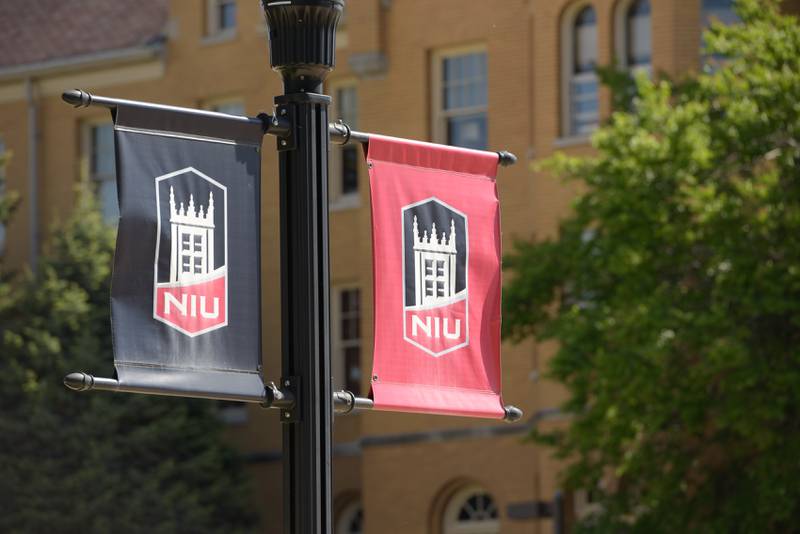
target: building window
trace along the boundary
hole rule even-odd
[[[457,493],[450,501],[445,510],[442,529],[444,534],[496,534],[500,532],[499,513],[496,505],[491,495],[481,488],[477,487],[469,487]]]
[[[712,22],[716,20],[724,24],[733,24],[739,22],[739,18],[733,7],[733,0],[702,0],[702,21],[703,29],[708,28]]]
[[[88,165],[89,176],[96,192],[101,212],[105,221],[110,224],[116,224],[119,217],[119,212],[115,165],[114,132],[113,124],[108,122],[86,124],[84,131],[84,155]]]
[[[236,0],[206,0],[207,9],[206,20],[206,36],[214,36],[222,34],[231,34],[235,32],[236,24]]]
[[[434,129],[434,140],[445,144],[475,149],[486,149],[488,144],[487,102],[488,98],[487,57],[485,50],[473,49],[437,53],[434,57],[433,89],[435,118]]]
[[[333,145],[331,152],[331,175],[330,179],[331,189],[331,209],[343,209],[357,207],[358,201],[359,145]],[[334,96],[331,115],[334,120],[342,120],[353,129],[358,129],[358,95],[355,83],[349,82],[335,86],[332,91]]]
[[[596,73],[597,51],[597,17],[593,7],[586,5],[580,5],[565,16],[562,31],[562,47],[563,51],[562,66],[563,77],[562,86],[562,132],[565,137],[589,135],[598,125],[598,78]]]
[[[734,9],[733,0],[702,0],[701,31],[701,40],[702,62],[704,67],[713,70],[718,63],[725,58],[719,55],[710,55],[705,53],[706,44],[704,35],[706,30],[710,27],[713,22],[718,22],[726,25],[733,24],[740,22],[740,18]]]
[[[346,49],[349,45],[349,36],[348,31],[349,9],[344,9],[341,15],[336,31],[336,49]]]
[[[361,318],[360,307],[360,290],[356,288],[343,288],[334,291],[334,302],[333,331],[334,337],[333,372],[335,389],[346,389],[360,396],[361,382],[361,341],[360,322]]]
[[[621,67],[634,71],[644,70],[649,76],[651,72],[651,54],[652,50],[651,37],[651,6],[649,0],[633,0],[618,3],[615,17],[617,61]]]
[[[363,508],[359,500],[350,504],[342,510],[336,522],[336,526],[334,530],[334,534],[363,534]]]

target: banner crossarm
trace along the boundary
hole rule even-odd
[[[279,121],[273,125],[272,117],[268,115],[268,121],[260,115],[256,118],[229,114],[206,110],[167,105],[107,97],[93,94],[87,91],[75,89],[62,92],[62,100],[76,108],[95,106],[104,107],[112,111],[121,106],[126,106],[132,108],[147,109],[155,111],[177,112],[212,118],[221,116],[228,119],[237,120],[242,123],[262,126],[263,131],[276,135],[285,135],[283,129],[284,123]]]
[[[330,139],[340,145],[345,145],[355,143],[365,144],[369,143],[370,136],[375,134],[353,130],[350,126],[341,119],[329,124]],[[504,150],[496,152],[501,166],[509,166],[517,163],[517,157],[509,151]]]
[[[198,115],[211,116],[220,116],[218,112],[128,100],[95,95],[87,91],[73,89],[62,93],[62,99],[75,107],[101,106],[113,110],[121,105],[167,111],[176,111]],[[258,114],[256,118],[223,114],[229,117],[237,117],[244,122],[260,125],[264,133],[281,138],[285,138],[291,136],[291,126],[290,121],[276,113],[272,115],[263,112]],[[335,122],[329,124],[329,132],[331,140],[338,144],[342,145],[358,143],[367,144],[372,133],[354,130],[340,118]],[[518,158],[509,151],[497,151],[500,166],[509,166],[515,164]]]
[[[146,387],[140,386],[128,386],[113,378],[97,377],[84,372],[74,372],[65,376],[63,380],[66,387],[75,391],[88,391],[93,390],[157,395],[166,396],[179,396],[238,402],[257,403],[266,408],[281,409],[292,409],[296,402],[293,394],[289,389],[281,389],[273,382],[265,383],[263,394],[222,394],[189,392],[175,388],[151,386]]]
[[[334,410],[336,415],[345,415],[374,409],[374,401],[369,398],[357,396],[349,390],[340,390],[333,393]],[[506,404],[503,408],[505,414],[503,420],[510,423],[518,421],[523,417],[523,411],[515,406]]]
[[[97,377],[84,372],[74,372],[65,376],[63,380],[65,386],[74,391],[87,391],[91,390],[148,394],[170,396],[186,396],[186,392],[167,388],[156,388],[126,387],[114,378]],[[274,381],[265,382],[265,388],[263,396],[249,395],[228,395],[222,396],[204,395],[198,398],[217,400],[257,403],[266,408],[289,410],[293,409],[296,405],[294,392],[291,387],[279,388]],[[373,409],[374,404],[372,399],[357,396],[348,390],[333,391],[333,403],[336,415],[344,415]]]
[[[349,390],[341,390],[333,392],[333,396],[334,410],[337,415],[345,415],[367,410],[371,410],[375,407],[372,399],[357,396]]]

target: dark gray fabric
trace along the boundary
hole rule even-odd
[[[263,134],[261,121],[257,119],[250,119],[246,117],[239,117],[199,110],[188,109],[182,112],[178,112],[143,103],[141,106],[119,106],[115,113],[115,125],[123,127],[150,130],[231,141],[241,144],[261,145]]]
[[[117,376],[122,384],[144,389],[168,387],[191,396],[259,395],[263,393],[260,371],[261,321],[260,316],[260,151],[254,140],[262,138],[259,126],[238,119],[212,118],[205,123],[203,117],[179,112],[140,113],[139,107],[117,109],[115,133],[120,216],[111,292],[112,328]],[[154,283],[168,281],[170,228],[168,202],[171,185],[177,201],[184,201],[190,192],[195,192],[197,204],[207,205],[208,191],[214,190],[215,208],[216,264],[224,263],[223,242],[227,247],[227,326],[191,337],[154,318]],[[182,134],[210,136],[218,131],[222,142],[174,137]],[[161,212],[159,266],[155,266],[157,225],[159,208]],[[198,177],[200,172],[226,188],[224,196],[221,189]],[[177,174],[174,178],[156,179],[189,168],[196,170]],[[145,131],[124,131],[131,126]],[[159,191],[159,207],[156,198],[157,187]]]
[[[247,396],[251,402],[262,402],[264,398],[264,387],[260,376],[256,373],[245,373],[193,370],[140,367],[127,365],[118,363],[116,366],[120,384],[129,390],[139,390],[144,393],[155,393],[180,396],[235,400],[243,401]]]

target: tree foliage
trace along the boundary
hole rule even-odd
[[[737,7],[742,23],[729,26],[714,25],[704,38],[714,65],[682,86],[638,77],[631,112],[617,112],[593,137],[596,156],[582,159],[556,155],[549,163],[556,173],[585,184],[571,214],[562,222],[557,238],[519,244],[506,261],[512,280],[505,296],[504,335],[517,340],[530,336],[559,341],[559,349],[551,362],[550,375],[568,388],[570,422],[564,430],[538,433],[537,439],[553,445],[569,465],[565,477],[569,487],[595,489],[600,511],[582,522],[583,530],[595,532],[790,532],[800,531],[800,230],[800,28],[795,18],[781,15],[774,1],[742,0]]]
[[[28,273],[10,280],[7,275],[0,278],[0,495],[0,532],[23,533],[44,532],[229,532],[252,531],[255,517],[251,510],[248,487],[240,460],[222,441],[213,402],[107,393],[74,393],[63,387],[62,378],[68,371],[87,370],[107,376],[111,374],[111,347],[108,298],[114,235],[85,193],[73,216],[54,232],[36,274]]]

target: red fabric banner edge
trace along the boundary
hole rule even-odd
[[[502,357],[498,362],[501,380],[497,391],[489,390],[484,391],[450,388],[446,394],[444,389],[417,384],[413,385],[371,381],[368,395],[375,403],[374,409],[378,411],[474,417],[497,419],[504,419],[506,414],[502,397]],[[373,134],[364,150],[364,156],[367,161],[376,160],[459,173],[475,178],[484,177],[495,182],[500,160],[499,153]],[[398,388],[415,393],[414,397],[419,398],[421,390],[435,390],[437,402],[412,406],[407,403],[393,403]],[[410,150],[396,151],[391,148],[403,146],[425,149],[417,152],[429,153],[433,149],[449,154],[450,158],[424,159],[411,157]],[[374,255],[375,247],[373,185],[375,178],[371,164],[369,170],[370,187],[369,191],[371,208],[370,214],[372,249]],[[378,287],[373,275],[373,308]],[[373,333],[378,315],[373,312]],[[453,404],[463,405],[463,409],[452,409]],[[468,156],[459,161],[456,156]],[[373,255],[373,273],[376,268]],[[375,348],[375,339],[373,339],[373,355]],[[429,394],[424,394],[427,399],[431,398]]]
[[[374,410],[425,414],[450,415],[499,419],[503,419],[505,415],[501,394],[491,391],[468,390],[457,388],[434,387],[417,384],[412,385],[381,382],[373,382],[370,394],[375,403]],[[395,399],[399,398],[404,399],[399,402]]]
[[[484,177],[494,180],[496,176],[499,159],[498,153],[494,152],[457,147],[453,146],[372,134],[366,152],[366,158],[398,164],[404,164],[413,166]]]

